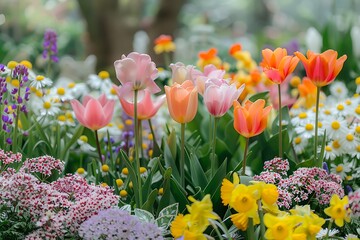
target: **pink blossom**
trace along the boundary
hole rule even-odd
[[[195,69],[195,66],[191,65],[187,65],[187,66],[180,62],[178,62],[174,64],[173,63],[169,65],[172,70],[172,79],[173,83],[177,83],[181,85],[184,81],[189,80],[190,80],[193,82],[194,86],[197,78],[197,77],[202,75],[202,73],[198,70]]]
[[[103,93],[98,99],[96,99],[88,95],[84,97],[83,104],[82,104],[77,100],[74,99],[70,102],[74,111],[76,117],[79,122],[84,126],[92,130],[96,130],[100,129],[104,127],[111,121],[113,115],[115,103],[114,99],[109,101]]]
[[[215,65],[211,64],[204,66],[204,72],[198,76],[197,75],[196,81],[196,85],[200,94],[203,95],[205,90],[205,84],[208,79],[216,78],[217,79],[223,79],[224,76],[226,72],[223,70],[216,68]]]
[[[50,156],[44,155],[46,156],[36,157],[38,158],[27,159],[22,166],[20,170],[25,172],[32,173],[40,173],[46,176],[50,176],[54,170],[58,171],[60,173],[63,171],[64,167],[64,162],[58,159],[56,159]]]
[[[157,112],[166,100],[166,96],[165,95],[157,96],[153,101],[151,97],[151,93],[146,89],[144,91],[144,95],[137,103],[137,114],[138,119],[142,120],[146,120],[152,118]],[[121,95],[120,91],[120,87],[115,86],[114,87],[116,91],[123,109],[128,116],[133,117],[134,117],[134,106],[133,99],[129,100]]]
[[[156,93],[160,91],[160,88],[156,84],[154,80],[156,79],[158,71],[155,64],[151,59],[149,55],[145,54],[141,54],[136,52],[132,52],[127,56],[123,55],[120,60],[115,60],[114,65],[115,69],[117,78],[120,82],[122,86],[120,90],[120,95],[127,95],[132,94],[133,91],[148,89],[150,93]]]
[[[204,102],[210,114],[216,117],[220,117],[224,115],[228,111],[232,105],[234,100],[238,99],[243,90],[245,86],[244,84],[239,88],[237,89],[235,84],[229,85],[226,81],[222,79],[213,78],[206,81],[205,87],[204,98]]]

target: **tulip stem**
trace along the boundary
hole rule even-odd
[[[213,134],[212,138],[213,142],[212,151],[211,168],[211,175],[214,176],[216,172],[217,166],[217,162],[215,150],[216,150],[216,133],[218,117],[214,117],[214,128],[212,134]]]
[[[322,161],[320,158],[320,163],[318,163],[317,156],[318,137],[318,116],[319,108],[320,92],[320,88],[322,87],[317,86],[316,101],[315,123],[315,127],[314,150],[314,161],[317,167],[322,167]]]
[[[245,176],[246,162],[247,153],[248,149],[249,142],[249,138],[246,138],[245,148],[244,150],[244,154],[242,166],[242,174],[240,175]]]
[[[184,171],[185,159],[185,123],[181,123],[181,147],[180,164],[180,169],[181,185],[184,189],[185,187],[185,175]]]
[[[281,95],[281,86],[282,85],[278,84],[278,93],[279,109],[278,119],[279,121],[279,157],[282,158],[283,151],[282,150],[282,112]]]
[[[102,165],[102,157],[100,145],[98,134],[98,132],[96,129],[95,132],[96,144],[99,157],[100,162]]]
[[[137,113],[137,106],[138,90],[135,90],[134,93],[134,111],[135,131],[135,170],[137,177],[138,190],[139,198],[139,206],[137,206],[137,208],[141,208],[142,206],[142,189],[140,172],[140,168],[139,149],[139,123]]]

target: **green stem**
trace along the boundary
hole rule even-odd
[[[96,144],[99,157],[100,162],[101,164],[103,163],[102,160],[102,156],[101,152],[100,143],[98,135],[98,131],[96,130],[95,129]]]
[[[142,131],[143,131],[142,126],[142,121],[140,120],[138,120],[139,132],[138,131],[139,137],[138,135],[139,139],[139,146],[141,153],[141,158],[144,158],[144,151],[143,146]]]
[[[333,222],[332,218],[329,223],[327,232],[325,236],[325,240],[327,240],[329,237],[329,235]]]
[[[181,185],[184,189],[185,187],[185,175],[184,171],[185,159],[185,123],[181,123],[181,147],[180,164],[180,169]]]
[[[226,239],[231,240],[233,239],[230,234],[226,226],[223,221],[219,221],[222,226],[223,226],[226,237]]]
[[[260,238],[261,240],[265,240],[265,236],[264,238],[265,233],[264,216],[264,214],[261,203],[261,200],[257,200],[259,209],[258,211],[260,220]]]
[[[282,158],[283,151],[282,150],[282,112],[281,95],[281,86],[282,85],[278,84],[278,92],[279,108],[279,113],[278,117],[279,123],[279,157]]]
[[[148,119],[148,122],[150,129],[153,139],[153,149],[160,149],[158,144],[156,140],[155,132],[154,132],[152,124],[151,119]]]
[[[255,234],[254,229],[253,220],[254,219],[250,218],[248,220],[248,226],[246,231],[247,233],[247,239],[255,239]]]
[[[248,148],[249,142],[249,138],[246,138],[245,148],[244,150],[244,154],[242,168],[242,174],[240,175],[245,176],[246,160]]]
[[[214,117],[214,126],[212,140],[213,140],[212,151],[211,168],[211,176],[214,176],[216,172],[217,166],[216,151],[215,153],[216,147],[216,133],[218,118],[216,117]]]
[[[170,59],[170,53],[166,52],[164,54],[164,65],[165,63],[164,69],[168,69],[170,65],[171,60]]]
[[[317,159],[317,155],[318,139],[318,115],[319,109],[320,91],[321,87],[317,86],[316,101],[315,123],[315,127],[314,150],[314,160],[317,167],[322,167],[322,162],[318,163]],[[320,160],[321,162],[321,159]]]
[[[134,93],[134,111],[135,131],[135,170],[137,177],[138,190],[139,198],[139,206],[136,207],[141,208],[143,203],[142,200],[142,183],[140,173],[140,168],[139,149],[139,126],[137,110],[137,106],[138,90],[135,90]]]
[[[217,226],[215,226],[217,225],[212,223],[212,222],[210,222],[217,235],[219,238],[217,239],[222,239],[222,236]]]

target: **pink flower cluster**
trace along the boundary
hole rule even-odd
[[[292,175],[288,176],[287,171],[289,168],[289,164],[287,160],[280,160],[276,158],[265,163],[265,170],[259,175],[254,176],[254,180],[259,181],[263,181],[267,183],[272,183],[277,185],[279,193],[278,205],[282,208],[289,209],[296,205],[306,202],[313,201],[322,205],[328,205],[332,195],[336,194],[343,198],[344,194],[344,191],[341,184],[342,182],[340,176],[333,174],[328,174],[325,169],[317,168],[300,168],[294,171]]]
[[[68,233],[72,234],[76,233],[81,223],[101,210],[109,208],[118,204],[118,196],[114,195],[112,189],[88,184],[82,177],[75,175],[69,175],[59,179],[49,184],[40,181],[34,176],[21,170],[19,172],[9,171],[5,172],[1,177],[0,186],[0,204],[4,204],[16,206],[19,210],[19,215],[26,212],[30,214],[31,219],[39,228],[34,232],[28,235],[26,239],[62,239]]]
[[[352,216],[356,217],[360,217],[360,189],[359,189],[354,192],[349,193],[349,206],[351,210],[352,214]]]
[[[0,166],[8,165],[15,162],[20,162],[22,159],[22,154],[20,153],[12,153],[11,151],[7,152],[3,151],[5,150],[0,149]]]
[[[21,172],[22,171],[30,173],[39,173],[48,176],[52,175],[53,170],[57,170],[60,174],[63,171],[64,167],[64,163],[60,160],[47,155],[39,157],[28,159],[25,161],[21,168]]]

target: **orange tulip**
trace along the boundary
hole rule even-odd
[[[270,105],[264,108],[265,104],[265,100],[259,99],[254,102],[247,100],[242,107],[239,102],[235,100],[233,103],[234,109],[234,127],[236,131],[244,137],[249,138],[257,135],[263,132],[267,125],[268,116],[272,108]]]
[[[170,87],[165,85],[165,89],[168,107],[171,116],[176,122],[181,123],[187,123],[193,120],[197,112],[198,102],[198,94],[197,89],[190,80],[187,80],[181,84],[176,83]]]
[[[264,72],[270,80],[277,84],[281,84],[286,78],[288,76],[294,71],[299,61],[297,57],[287,55],[287,50],[283,48],[278,48],[273,51],[269,49],[262,50],[262,54],[264,58],[260,64],[263,68]]]
[[[348,56],[344,55],[337,59],[338,55],[337,51],[331,50],[331,49],[319,54],[317,54],[309,50],[308,49],[306,58],[302,53],[298,52],[294,53],[302,62],[306,71],[307,77],[318,87],[326,86],[332,82],[340,72],[347,57]]]

